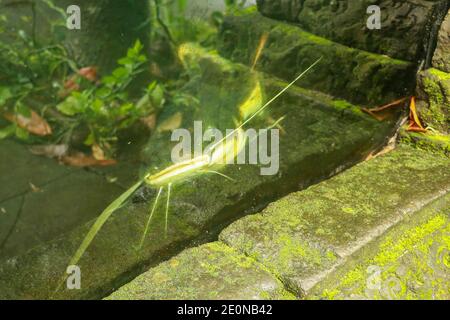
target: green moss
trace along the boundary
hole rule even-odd
[[[345,299],[349,298],[368,299],[450,299],[450,284],[447,279],[450,259],[450,222],[448,214],[450,194],[448,194],[426,206],[410,218],[391,229],[388,233],[361,250],[311,292],[311,298],[318,297],[329,299]]]
[[[345,46],[302,30],[297,26],[268,19],[258,14],[250,14],[243,16],[226,18],[221,35],[221,47],[220,52],[224,55],[245,64],[250,64],[260,41],[261,36],[265,33],[269,33],[269,38],[258,65],[258,69],[286,80],[290,81],[320,57],[322,61],[298,83],[303,87],[323,92],[339,98],[348,100],[353,103],[368,105],[377,105],[397,99],[405,94],[405,88],[411,89],[412,94],[415,67],[410,63],[394,59],[381,55],[373,54]]]
[[[373,259],[374,263],[380,266],[384,266],[388,264],[396,261],[407,251],[411,251],[416,247],[418,243],[422,242],[425,238],[443,227],[447,221],[447,218],[443,215],[439,215],[434,217],[427,222],[408,231],[399,238],[395,239],[395,240],[388,236],[380,245],[380,251]]]
[[[220,242],[213,242],[184,251],[177,256],[144,273],[114,293],[109,299],[234,299],[238,298],[245,299],[292,299],[293,295],[285,291],[280,281],[253,259],[240,254],[233,249]]]
[[[447,73],[434,68],[432,68],[427,71],[431,72],[429,73],[441,79],[442,80],[450,80],[450,73]]]
[[[404,127],[400,131],[400,139],[401,143],[413,146],[415,148],[431,152],[438,154],[442,154],[450,158],[450,135],[438,134],[434,134],[430,132],[424,133],[408,132]]]
[[[419,98],[419,113],[426,124],[436,129],[445,133],[448,133],[450,129],[450,74],[434,69],[428,69],[428,70],[420,74],[419,83],[420,90],[424,92],[425,96]],[[421,105],[421,100],[424,100],[425,106]]]

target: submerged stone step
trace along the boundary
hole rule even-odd
[[[316,66],[309,76],[299,82],[300,86],[330,94],[336,97],[340,97],[357,104],[378,105],[389,102],[403,97],[412,95],[414,87],[416,68],[415,64],[352,48],[339,44],[304,31],[296,26],[266,18],[256,12],[237,16],[227,16],[224,21],[221,32],[221,53],[235,61],[251,65],[260,42],[261,38],[266,32],[269,36],[267,42],[257,66],[257,70],[263,71],[289,81],[295,78],[300,70],[304,70],[321,57],[321,62]]]
[[[261,213],[243,218],[233,223],[220,234],[220,240],[241,252],[256,259],[279,276],[288,287],[300,295],[305,295],[309,290],[349,256],[407,216],[412,214],[428,203],[450,191],[450,160],[445,157],[402,146],[396,150],[358,165],[331,179],[311,187],[304,191],[291,194],[271,204]]]
[[[4,259],[21,254],[34,247],[51,240],[80,225],[89,221],[96,216],[98,211],[124,191],[120,186],[108,182],[103,176],[85,170],[66,167],[51,159],[34,155],[23,144],[10,140],[0,141],[0,259]]]
[[[423,133],[409,132],[406,128],[402,128],[399,132],[399,138],[401,142],[406,145],[410,145],[416,148],[442,154],[450,158],[450,136],[441,134],[435,134],[431,132]]]
[[[450,3],[446,0],[406,0],[402,1],[390,0],[375,1],[369,0],[329,1],[302,0],[258,0],[259,10],[265,15],[276,19],[292,21],[307,31],[346,45],[368,51],[388,55],[395,58],[416,62],[426,57],[427,46],[433,46],[433,32],[437,31],[435,26],[439,24]],[[370,16],[367,12],[370,5],[376,5],[380,8],[381,28],[372,30],[367,27],[367,23]]]
[[[168,222],[168,234],[164,236],[166,192],[164,192],[154,216],[148,236],[141,251],[137,248],[143,233],[157,190],[145,187],[141,189],[106,222],[79,263],[81,270],[81,290],[68,290],[64,288],[54,293],[71,257],[81,243],[93,221],[41,246],[32,249],[22,255],[0,260],[0,299],[23,298],[39,299],[50,298],[102,298],[152,266],[191,245],[193,240],[200,242],[210,240],[228,223],[246,214],[258,211],[266,204],[295,190],[301,189],[341,171],[366,157],[385,143],[386,137],[392,133],[395,121],[379,122],[364,114],[357,108],[341,101],[335,101],[308,90],[297,88],[289,91],[268,109],[266,115],[276,119],[286,115],[281,127],[287,133],[280,138],[280,170],[276,176],[260,176],[260,165],[232,165],[225,168],[222,172],[237,181],[230,181],[215,175],[202,175],[174,186],[172,192]],[[191,94],[198,102],[166,109],[161,118],[170,118],[175,112],[181,112],[183,119],[182,127],[191,129],[193,120],[208,120],[234,126],[232,116],[237,104],[246,96],[242,90],[249,87],[248,69],[231,63],[215,55],[202,50],[196,50],[190,60],[201,73],[193,75],[184,95]],[[141,171],[157,172],[171,163],[170,154],[174,144],[170,140],[170,133],[163,132],[152,137],[143,153],[148,166]],[[276,80],[262,80],[267,97],[271,97],[286,85]],[[255,128],[267,127],[266,117],[255,122]]]
[[[387,299],[391,300],[396,299],[403,300],[407,299],[418,300],[450,300],[450,192],[448,194],[436,200],[388,231],[387,233],[355,254],[342,266],[338,268],[310,291],[309,299]]]
[[[239,253],[220,242],[214,242],[187,250],[139,276],[113,293],[106,299],[113,300],[230,300],[291,299],[295,297],[286,291],[281,282],[262,266],[254,260]]]

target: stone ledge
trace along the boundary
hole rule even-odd
[[[273,203],[261,213],[241,219],[231,225],[221,233],[220,240],[262,263],[280,277],[290,288],[300,294],[305,294],[312,286],[323,278],[346,258],[410,214],[416,211],[426,204],[450,190],[450,173],[448,169],[450,162],[449,158],[432,155],[407,147],[401,147],[390,153],[360,164],[337,176],[304,191],[292,194]]]
[[[433,67],[441,70],[446,72],[450,72],[450,11],[449,11],[441,26],[438,36],[436,49],[434,53],[433,60]]]
[[[376,1],[370,0],[327,1],[305,0],[258,0],[259,10],[265,15],[273,18],[295,22],[301,27],[310,32],[343,44],[364,50],[388,55],[395,58],[415,62],[423,59],[426,55],[425,48],[430,40],[430,31],[435,23],[443,18],[441,12],[447,9],[448,5],[445,0],[405,0],[401,1],[387,0]],[[366,25],[369,16],[366,11],[369,6],[374,4],[380,5],[382,20],[381,30],[369,30]]]
[[[450,136],[448,135],[437,134],[429,132],[425,133],[408,132],[405,128],[401,128],[399,134],[400,142],[404,144],[412,146],[419,149],[442,154],[450,158]]]
[[[355,254],[343,265],[312,289],[308,299],[391,299],[450,300],[450,193],[443,197],[436,200],[413,215],[405,218],[402,222],[391,229],[384,235]]]
[[[377,105],[390,102],[402,97],[411,95],[414,89],[415,69],[414,64],[351,48],[308,33],[295,26],[266,18],[257,13],[239,15],[226,17],[221,30],[221,53],[235,61],[251,65],[261,37],[264,33],[268,33],[269,37],[265,48],[262,53],[257,69],[286,80],[290,81],[322,56],[322,61],[303,79],[299,81],[299,86],[323,92],[349,101],[356,104]]]
[[[132,281],[119,289],[106,299],[111,300],[166,300],[170,299],[189,300],[231,300],[294,299],[293,295],[285,291],[281,282],[254,260],[238,253],[231,248],[219,242],[214,242],[202,246],[186,250],[180,254],[142,274]]]

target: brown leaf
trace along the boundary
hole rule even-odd
[[[69,166],[78,167],[82,167],[103,166],[109,166],[117,164],[117,160],[98,160],[93,157],[80,152],[74,154],[69,156],[65,156],[61,158],[62,163]]]
[[[266,45],[267,41],[269,37],[269,33],[267,32],[265,32],[261,37],[259,43],[259,44],[255,53],[255,55],[252,66],[252,70],[254,70],[257,64]]]
[[[427,132],[427,131],[422,125],[418,115],[417,112],[415,101],[415,96],[411,98],[410,106],[409,125],[407,130],[409,131],[418,132]]]
[[[97,80],[97,68],[92,66],[88,67],[86,67],[81,69],[75,74],[70,77],[64,84],[64,90],[59,93],[59,96],[63,98],[68,96],[71,92],[80,90],[80,86],[78,85],[77,81],[80,77],[86,79],[91,82],[96,82]]]
[[[30,133],[39,136],[47,136],[52,134],[52,130],[50,126],[47,121],[36,113],[35,111],[31,110],[31,117],[29,118],[19,114],[18,115],[14,115],[10,113],[7,113],[4,115],[6,119],[17,124],[21,128],[26,130]]]
[[[88,80],[88,81],[95,82],[97,79],[97,68],[93,66],[88,66],[90,67],[86,67],[79,70],[78,73],[80,76]]]
[[[394,107],[398,107],[402,106],[402,103],[406,101],[410,97],[406,97],[398,100],[396,100],[388,104],[379,107],[373,108],[361,108],[362,111],[370,115],[379,121],[382,121],[388,118],[388,114],[378,114],[384,112]]]
[[[172,116],[164,121],[158,126],[157,131],[161,133],[162,132],[172,131],[179,128],[181,126],[183,117],[181,112],[178,112]]]

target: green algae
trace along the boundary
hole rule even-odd
[[[399,135],[401,143],[412,146],[416,148],[437,154],[442,154],[450,158],[450,136],[442,134],[437,134],[430,132],[424,133],[408,132],[406,129],[402,128]]]
[[[422,209],[418,212],[390,230],[380,238],[362,249],[312,290],[308,298],[343,299],[450,299],[449,276],[450,222],[448,213],[450,209],[449,204],[450,196],[447,194]]]
[[[439,131],[445,133],[449,133],[450,123],[450,74],[431,68],[419,74],[418,81],[418,88],[419,94],[418,103],[418,107],[419,114],[426,124]]]
[[[401,147],[394,151],[358,165],[327,181],[311,187],[307,190],[291,194],[271,204],[259,214],[243,218],[231,225],[221,233],[220,240],[267,266],[295,291],[300,295],[305,291],[306,280],[322,271],[330,269],[341,260],[335,249],[347,251],[360,242],[371,230],[399,217],[402,213],[411,211],[416,206],[420,206],[430,198],[449,188],[450,177],[447,169],[450,164],[448,158],[423,152],[407,147]],[[409,187],[414,185],[414,193]]]
[[[378,105],[392,101],[413,92],[414,64],[351,48],[331,41],[309,33],[293,25],[274,21],[263,17],[258,14],[249,14],[244,16],[234,17],[226,17],[221,34],[221,46],[219,51],[225,56],[242,63],[249,64],[258,45],[260,37],[266,33],[270,35],[257,68],[288,81],[292,79],[295,73],[305,69],[307,64],[322,56],[321,64],[315,69],[314,73],[302,80],[301,85],[306,88],[324,92],[339,98],[348,100],[353,103],[368,105]]]
[[[233,249],[219,242],[214,242],[205,245],[187,250],[141,275],[115,292],[107,299],[229,299],[238,297],[242,299],[294,299],[293,295],[283,289],[283,285],[263,267],[253,259],[239,254]]]

